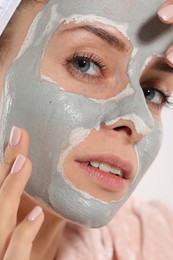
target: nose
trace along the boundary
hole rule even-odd
[[[120,136],[127,139],[128,141],[129,142],[133,144],[138,142],[142,140],[147,134],[147,133],[148,132],[137,129],[136,128],[135,124],[132,121],[128,120],[120,119],[119,121],[110,125],[111,124],[107,125],[105,122],[102,126],[102,127],[108,129],[106,130],[111,130],[117,132],[119,135]]]

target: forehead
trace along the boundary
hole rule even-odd
[[[100,22],[100,23],[115,27],[124,35],[129,39],[134,47],[142,50],[143,56],[147,57],[152,54],[159,54],[163,53],[172,41],[173,37],[171,26],[165,25],[158,20],[156,13],[162,1],[158,0],[147,1],[125,0],[102,0],[100,5],[100,0],[96,0],[92,1],[88,0],[75,0],[71,1],[67,0],[59,1],[61,0],[50,0],[40,16],[40,21],[37,25],[37,35],[41,35],[50,38],[61,23],[65,21],[66,23],[73,22],[77,24],[81,22]]]
[[[89,23],[97,22],[114,27],[124,35],[128,39],[129,39],[134,49],[134,55],[129,66],[129,76],[132,70],[134,78],[138,78],[141,68],[145,62],[146,58],[154,54],[157,55],[163,54],[168,46],[173,42],[172,26],[162,25],[156,15],[156,13],[162,1],[158,0],[146,1],[124,0],[102,0],[100,5],[100,0],[75,0],[71,1],[67,0],[59,1],[61,0],[50,0],[44,9],[35,19],[28,33],[28,35],[18,55],[19,56],[32,46],[37,48],[37,58],[41,57],[51,38],[57,29],[63,22],[68,24],[71,22],[78,24],[82,22]]]
[[[116,20],[117,21],[127,22],[129,23],[133,21],[133,20],[140,21],[145,17],[145,19],[151,15],[151,13],[154,13],[159,6],[163,1],[159,0],[148,1],[138,0],[102,0],[101,2],[98,0],[88,0],[82,1],[84,0],[79,0],[67,1],[69,0],[60,1],[54,0],[56,1],[49,1],[51,2],[58,3],[59,7],[61,11],[65,16],[69,16],[72,14],[81,14],[85,15],[90,13],[111,19],[112,21]],[[140,11],[142,10],[143,12]]]

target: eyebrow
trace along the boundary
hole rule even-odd
[[[169,66],[165,60],[160,60],[156,62],[152,67],[152,69],[159,71],[170,73],[173,73],[173,67]]]
[[[79,26],[67,29],[62,32],[73,31],[84,30],[88,32],[90,32],[98,37],[104,41],[110,46],[115,48],[121,52],[126,52],[129,48],[125,42],[115,35],[111,34],[111,33],[99,27],[96,27],[92,25],[81,25],[83,26]],[[165,60],[158,60],[152,67],[152,69],[159,71],[170,73],[173,73],[173,67],[169,66]]]
[[[90,32],[98,37],[107,43],[108,45],[117,49],[121,52],[124,52],[128,50],[127,44],[125,44],[125,42],[118,37],[101,28],[90,25],[84,25],[76,27],[67,29],[62,32],[71,31],[84,30],[88,32]]]

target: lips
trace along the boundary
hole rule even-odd
[[[119,156],[110,156],[106,155],[108,156],[94,156],[92,157],[90,156],[86,158],[78,160],[77,161],[78,164],[83,173],[87,175],[96,183],[105,188],[109,190],[118,191],[123,191],[127,186],[127,181],[132,181],[134,178],[134,168],[131,162],[126,160],[125,160]]]

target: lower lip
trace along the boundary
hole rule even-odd
[[[88,165],[85,163],[80,163],[79,161],[79,165],[83,172],[91,178],[93,182],[97,183],[98,184],[102,187],[108,190],[113,191],[117,191],[121,192],[125,190],[125,183],[124,179],[115,175],[106,172]]]

